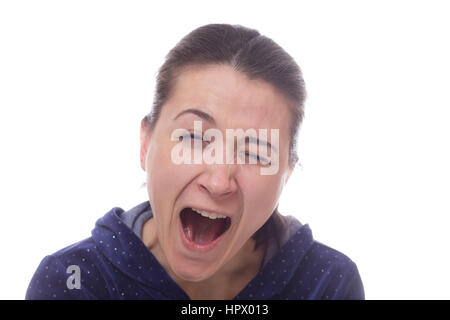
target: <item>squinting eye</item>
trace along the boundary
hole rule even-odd
[[[179,136],[179,141],[181,141],[189,138],[191,140],[199,140],[204,142],[208,142],[203,140],[202,136],[196,135],[192,133],[188,134],[182,135]]]
[[[246,152],[245,151],[245,155],[257,160],[258,164],[265,165],[271,164],[269,163],[271,162],[266,159],[257,155]]]

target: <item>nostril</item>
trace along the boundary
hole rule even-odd
[[[212,196],[213,197],[218,197],[222,198],[227,197],[232,194],[233,194],[233,191],[228,189],[227,187],[227,190],[223,190],[226,189],[221,187],[217,188],[214,186],[209,187],[209,188],[203,185],[201,185],[201,189],[208,193],[208,195]]]
[[[209,192],[208,188],[201,184],[200,183],[200,188],[201,190],[209,193]]]

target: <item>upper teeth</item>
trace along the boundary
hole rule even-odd
[[[224,218],[228,218],[225,216],[220,214],[212,213],[201,210],[199,210],[192,208],[192,210],[200,214],[205,217],[207,217],[211,219]]]

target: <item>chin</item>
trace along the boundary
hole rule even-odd
[[[193,263],[177,261],[175,264],[176,267],[172,268],[172,269],[176,276],[183,280],[193,282],[199,282],[207,279],[211,277],[218,269],[205,263],[206,262],[200,263]]]

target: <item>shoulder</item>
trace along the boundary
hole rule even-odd
[[[338,270],[343,272],[348,271],[353,271],[357,269],[356,265],[347,255],[316,240],[314,241],[304,258],[306,260],[311,260],[315,264],[332,265]]]
[[[106,283],[98,266],[101,266],[104,259],[99,252],[95,243],[92,238],[88,238],[60,250],[55,253],[48,255],[41,261],[30,282],[26,295],[26,299],[90,299],[105,296],[106,292]]]
[[[364,299],[364,291],[362,281],[356,264],[347,255],[320,242],[314,240],[312,244],[305,254],[297,270],[297,278],[303,280],[299,280],[299,284],[306,284],[310,290],[310,294],[316,299]]]

